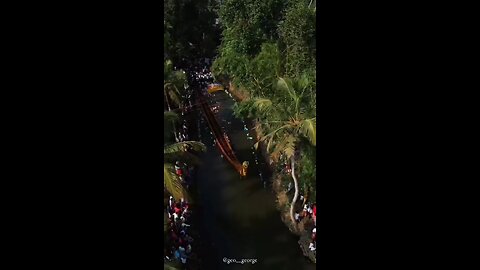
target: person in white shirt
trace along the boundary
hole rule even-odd
[[[173,209],[173,203],[174,201],[173,196],[170,196],[169,199],[169,203],[170,209]]]

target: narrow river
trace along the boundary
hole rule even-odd
[[[242,121],[234,117],[232,109],[234,102],[232,98],[223,91],[219,91],[210,97],[211,103],[220,103],[220,109],[216,116],[219,123],[226,130],[232,145],[240,162],[248,160],[250,165],[246,179],[240,179],[239,175],[229,163],[221,157],[220,151],[214,144],[214,139],[206,122],[200,114],[200,111],[196,112],[196,118],[202,142],[206,144],[208,148],[206,153],[200,154],[201,163],[198,168],[196,182],[197,204],[199,208],[199,223],[202,246],[199,252],[202,262],[201,269],[274,269],[278,270],[307,269],[314,269],[315,265],[303,256],[298,244],[298,237],[292,234],[282,222],[279,211],[275,208],[275,196],[268,186],[265,188],[259,174],[258,166],[256,165],[252,147],[255,141],[247,139],[247,132]],[[238,263],[243,259],[255,259],[254,263],[250,262]],[[236,259],[236,262],[227,263],[229,259]]]

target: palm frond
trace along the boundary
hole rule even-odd
[[[273,141],[275,136],[278,136],[277,132],[278,133],[283,129],[291,127],[291,125],[290,124],[286,124],[278,128],[266,135],[261,138],[260,141],[264,141],[268,139],[269,139],[267,145],[267,151],[269,152],[271,148],[272,144],[273,146],[274,141]]]
[[[186,194],[187,194],[182,185],[179,178],[175,173],[173,164],[168,163],[164,163],[164,185],[166,189],[176,200],[180,200],[182,198],[186,198]]]
[[[291,125],[289,124],[285,124],[280,127],[269,133],[259,140],[264,140],[268,137],[278,132],[283,129],[291,127]]]
[[[289,135],[285,140],[285,145],[283,149],[283,151],[285,154],[287,159],[291,158],[295,153],[296,145],[297,140],[295,136],[291,135]]]
[[[310,86],[310,80],[307,74],[305,73],[301,75],[299,79],[296,80],[296,86],[298,90],[302,90],[303,91]]]
[[[171,122],[171,121],[175,122],[179,120],[180,119],[177,113],[170,111],[165,111],[164,114],[164,121],[167,122]]]
[[[255,100],[254,98],[253,106],[259,110],[261,112],[267,112],[271,109],[272,103],[273,102],[269,99],[263,98],[256,98]]]
[[[192,150],[197,151],[202,151],[202,152],[206,151],[206,147],[203,143],[195,141],[183,141],[185,142],[181,142],[169,145],[164,147],[164,154],[183,152],[185,147],[187,146],[191,147]]]
[[[273,139],[275,135],[275,132],[273,135],[272,133],[269,137],[271,138],[268,140],[267,147],[267,151],[269,152],[271,148],[273,143]]]
[[[303,120],[300,126],[300,130],[303,136],[304,136],[311,142],[313,146],[316,146],[316,118],[310,118],[312,119],[307,119]]]
[[[180,92],[178,90],[177,86],[176,86],[172,83],[166,83],[164,86],[164,90],[166,93],[175,104],[179,105],[181,102],[179,96],[180,96]]]
[[[164,63],[164,78],[169,78],[170,76],[170,74],[173,70],[173,64],[171,60],[166,60]]]
[[[277,89],[279,89],[285,92],[289,95],[291,99],[296,100],[297,100],[297,96],[293,89],[292,89],[290,80],[283,78],[279,78],[277,82]]]

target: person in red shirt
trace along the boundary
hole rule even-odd
[[[178,176],[182,176],[183,174],[183,172],[180,166],[180,162],[178,160],[175,164],[175,167],[176,173]]]
[[[315,227],[316,225],[316,204],[314,204],[313,207],[313,216]]]
[[[177,203],[174,208],[174,212],[179,215],[180,215],[180,214],[182,211],[179,203]]]

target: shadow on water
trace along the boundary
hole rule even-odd
[[[200,219],[202,243],[208,243],[201,252],[203,269],[314,269],[315,265],[303,256],[297,241],[298,237],[292,234],[280,219],[280,213],[275,207],[275,196],[269,189],[265,189],[263,184],[252,152],[253,140],[248,140],[241,120],[234,118],[231,107],[234,103],[226,93],[218,92],[212,98],[221,104],[220,110],[216,117],[220,124],[227,132],[237,156],[240,161],[248,160],[250,164],[247,179],[240,179],[238,174],[228,162],[220,157],[220,153],[217,147],[213,145],[213,138],[205,123],[201,126],[202,140],[208,147],[208,152],[201,154],[202,163],[198,168],[197,181],[198,203],[202,210]],[[228,264],[224,262],[224,258],[237,260],[246,259],[256,259],[255,265],[249,262],[242,265],[234,262]],[[258,160],[262,162],[260,155]]]

